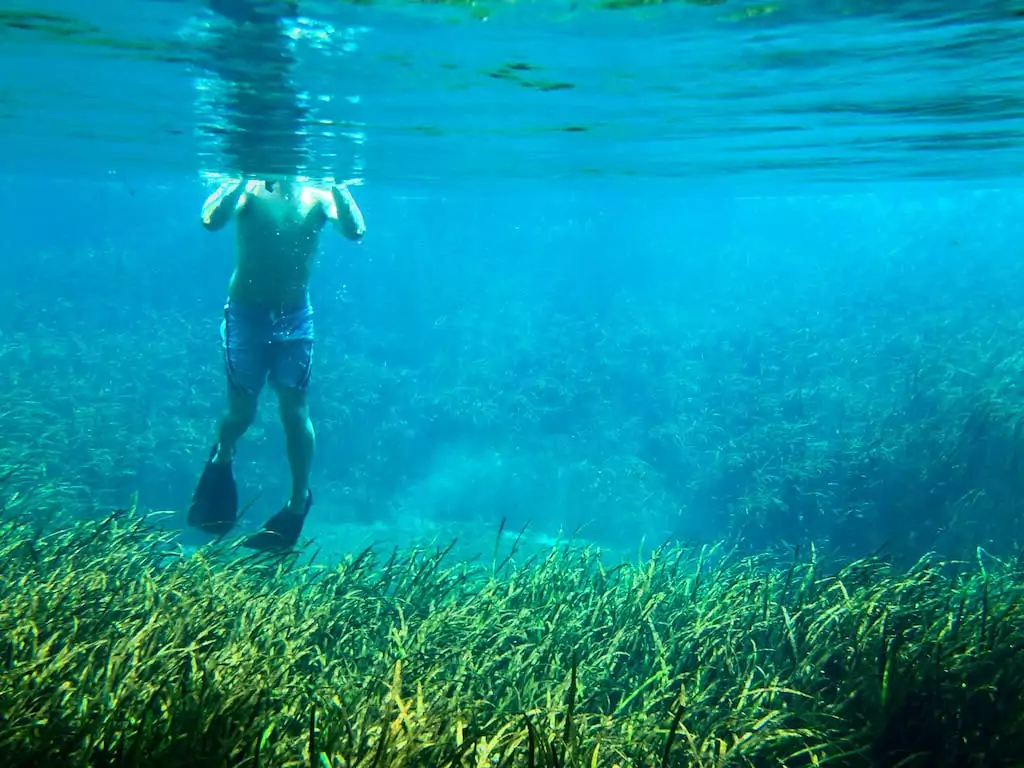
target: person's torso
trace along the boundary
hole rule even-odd
[[[314,191],[300,188],[290,200],[267,192],[258,186],[254,192],[247,192],[247,200],[236,218],[238,259],[230,290],[231,298],[250,304],[273,306],[297,304],[305,300],[313,260],[315,256],[320,232],[326,220],[323,208]]]

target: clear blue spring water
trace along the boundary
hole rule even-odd
[[[217,405],[183,410],[182,381],[199,390],[201,403],[218,403],[217,324],[231,262],[231,236],[207,236],[195,222],[207,177],[244,171],[353,181],[370,229],[361,251],[327,237],[312,289],[323,331],[322,371],[361,370],[370,382],[401,377],[403,395],[342,417],[335,392],[313,395],[320,442],[313,483],[321,492],[312,532],[325,535],[346,520],[379,521],[375,534],[422,520],[469,517],[531,519],[549,532],[591,518],[604,519],[603,540],[631,549],[644,530],[618,531],[615,515],[647,504],[652,536],[706,534],[704,509],[680,509],[663,490],[673,479],[636,466],[646,427],[643,372],[706,326],[781,327],[807,360],[830,348],[851,378],[834,386],[857,390],[870,363],[882,379],[901,375],[892,359],[867,359],[909,324],[939,353],[945,328],[1015,328],[1024,277],[1020,263],[1024,112],[1024,6],[1017,2],[737,2],[609,7],[596,2],[358,3],[219,0],[199,2],[33,0],[0,10],[1,332],[45,376],[57,343],[68,345],[66,372],[100,383],[111,430],[135,430],[167,413],[183,414],[195,435],[212,432]],[[409,391],[422,400],[466,381],[489,392],[533,386],[513,377],[557,378],[570,363],[598,376],[605,362],[556,334],[601,341],[638,390],[610,394],[600,415],[567,414],[574,427],[529,439],[533,454],[484,434],[447,441],[405,418]],[[91,491],[104,505],[122,504],[135,489],[144,508],[183,510],[207,446],[179,444],[174,448],[124,450],[125,478]],[[244,469],[250,492],[259,480],[266,492],[245,525],[255,526],[279,504],[288,484],[279,430],[268,408]],[[351,512],[359,484],[349,469],[381,443],[396,466],[367,510]],[[863,347],[825,337],[843,329]],[[75,462],[54,471],[73,481]]]

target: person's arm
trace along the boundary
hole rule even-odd
[[[223,183],[215,192],[208,197],[203,206],[201,219],[204,227],[210,231],[215,231],[225,226],[233,215],[244,203],[244,196],[248,185],[245,179]]]
[[[325,195],[324,202],[327,217],[343,236],[351,240],[357,242],[361,240],[365,232],[365,224],[362,214],[350,192],[344,185],[333,185],[329,195]]]

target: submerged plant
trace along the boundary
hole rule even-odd
[[[116,511],[102,520],[38,528],[26,510],[10,509],[0,521],[0,751],[7,765],[39,765],[464,766],[588,766],[1009,765],[1024,749],[1024,726],[1017,700],[1024,681],[1024,618],[1018,563],[980,555],[973,564],[923,560],[904,572],[873,558],[833,567],[812,550],[784,561],[704,548],[662,547],[645,560],[610,565],[593,549],[565,545],[525,559],[516,545],[484,564],[451,561],[450,549],[379,552],[370,549],[327,567],[300,553],[281,559],[254,557],[223,543],[185,557],[150,519],[133,510]]]

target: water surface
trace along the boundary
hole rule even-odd
[[[1024,46],[1024,5],[1007,2],[844,2],[694,3],[636,4],[628,0],[577,2],[300,2],[188,2],[43,0],[18,3],[0,14],[1,51],[0,126],[8,169],[78,174],[169,175],[206,172],[301,173],[318,178],[465,181],[654,177],[724,183],[845,182],[890,179],[999,180],[1024,171],[1024,83],[1018,73]]]

